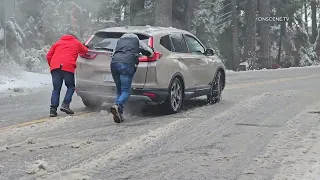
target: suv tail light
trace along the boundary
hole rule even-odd
[[[89,52],[85,54],[80,54],[80,57],[88,60],[94,60],[97,56],[99,54],[95,53]]]
[[[152,48],[154,48],[154,39],[155,38],[151,37],[150,36],[148,45]]]
[[[91,35],[85,42],[84,44],[86,45],[91,41],[94,36],[95,35]]]
[[[145,57],[147,56],[141,57],[139,58],[139,62],[152,62],[156,61],[161,58],[162,54],[158,52],[154,52],[154,56],[152,57]]]
[[[82,54],[78,55],[82,58],[89,60],[94,60],[97,56],[97,54],[95,53],[93,53],[89,51],[88,53],[84,54]],[[95,35],[91,35],[85,42],[84,45],[88,45],[88,44],[92,39],[94,36]]]
[[[145,57],[147,56],[141,57],[139,58],[139,62],[152,62],[156,61],[162,57],[162,54],[159,52],[156,51],[155,50],[154,55],[153,57]],[[152,48],[154,48],[154,39],[155,38],[151,37],[150,36],[148,45]]]

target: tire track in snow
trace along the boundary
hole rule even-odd
[[[90,159],[86,162],[82,163],[78,168],[70,169],[65,172],[60,172],[51,176],[45,179],[50,180],[54,180],[63,178],[64,179],[68,179],[73,176],[77,174],[81,176],[86,177],[90,174],[96,173],[95,170],[96,169],[107,164],[109,165],[118,163],[138,153],[146,148],[156,145],[157,141],[167,136],[175,131],[179,124],[187,119],[179,119],[165,126],[159,128],[155,130],[151,130],[147,133],[140,136],[138,138],[126,143],[113,148],[113,150],[101,154],[97,157],[93,159]]]
[[[58,172],[51,175],[45,179],[47,180],[66,179],[70,180],[74,177],[91,177],[92,175],[99,174],[99,170],[106,166],[114,166],[125,161],[126,160],[133,157],[138,154],[157,145],[158,142],[169,137],[173,136],[177,129],[182,129],[191,123],[189,121],[197,121],[203,118],[190,118],[175,118],[174,117],[175,121],[154,130],[150,130],[149,132],[116,147],[109,151],[101,153],[97,157],[89,159],[78,166],[70,169],[63,172]],[[233,117],[237,116],[240,110],[248,112],[253,109],[266,98],[268,98],[268,93],[264,93],[257,96],[250,97],[242,102],[236,104],[228,109],[226,109],[210,118],[214,120],[215,119],[219,119],[227,116],[231,116]],[[218,127],[218,129],[222,129],[226,127],[230,123],[226,123],[222,126]],[[196,109],[191,112],[198,113],[199,109]]]
[[[308,107],[307,107],[287,122],[285,126],[275,133],[274,138],[269,143],[265,151],[259,156],[254,159],[254,160],[244,173],[239,179],[242,180],[246,180],[265,179],[265,178],[277,180],[290,179],[301,179],[305,178],[308,171],[312,171],[310,168],[313,162],[319,163],[318,152],[320,151],[319,138],[320,133],[319,132],[320,127],[319,122],[319,115],[315,114],[310,114],[308,110],[315,110],[312,108],[320,108],[320,103],[318,103]],[[312,151],[313,147],[317,149]],[[268,169],[268,171],[264,170]]]

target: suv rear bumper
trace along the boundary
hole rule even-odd
[[[114,101],[116,97],[116,88],[114,87],[98,86],[94,86],[84,85],[86,86],[81,85],[77,85],[76,88],[76,92],[79,97],[96,98],[101,99],[106,102],[113,101]],[[167,99],[168,95],[168,90],[166,89],[162,89],[150,88],[146,89],[142,88],[141,89],[139,89],[135,88],[131,89],[131,94],[129,100],[130,101],[137,101],[154,102],[159,103],[163,102]]]
[[[156,102],[162,102],[166,101],[167,98],[169,94],[167,89],[160,89],[150,88],[146,89],[142,88],[144,89],[133,89],[132,88],[131,93],[133,96],[137,96],[148,97],[151,101]]]

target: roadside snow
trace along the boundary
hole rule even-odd
[[[24,88],[30,89],[45,86],[51,84],[51,78],[50,74],[44,74],[28,72],[21,72],[21,75],[18,77],[13,77],[9,78],[5,76],[0,76],[0,92],[3,91],[14,89],[26,89]]]
[[[279,71],[288,71],[300,69],[308,69],[319,68],[320,66],[318,65],[312,65],[312,66],[296,67],[285,68],[273,69],[267,69],[257,70],[241,71],[226,70],[227,75],[228,74],[239,73],[245,73],[260,72],[264,72]]]

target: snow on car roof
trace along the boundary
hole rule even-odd
[[[190,32],[183,30],[171,27],[162,27],[150,26],[146,25],[148,26],[128,26],[114,27],[103,29],[96,32],[124,32],[139,33],[151,35],[162,33],[175,32],[190,34]]]

